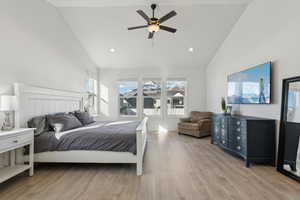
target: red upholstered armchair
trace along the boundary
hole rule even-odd
[[[178,133],[181,134],[191,135],[192,136],[199,137],[210,136],[211,124],[212,113],[210,112],[204,112],[192,111],[190,117],[188,118],[181,118],[179,123],[178,124]]]

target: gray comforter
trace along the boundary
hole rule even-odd
[[[75,130],[58,135],[53,132],[46,132],[36,137],[35,138],[35,153],[50,151],[58,151],[81,150],[94,150],[105,151],[126,152],[130,152],[136,155],[136,129],[141,122],[142,121],[119,121],[117,122],[96,122],[88,126],[87,125],[88,129],[82,130]]]

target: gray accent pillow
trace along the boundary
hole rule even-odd
[[[63,127],[61,131],[66,131],[77,128],[84,126],[82,124],[74,115],[70,114],[57,114],[55,115],[47,115],[47,122],[51,127],[53,129],[55,125],[56,124],[58,123],[63,125]]]
[[[35,117],[28,121],[27,124],[29,128],[35,128],[34,135],[36,136],[48,131],[49,131],[46,121],[46,116],[37,116],[39,117]]]
[[[89,116],[91,115],[87,112],[75,111],[74,114],[78,119],[84,126],[95,122],[95,121],[92,116]]]

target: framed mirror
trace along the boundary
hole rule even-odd
[[[277,170],[282,173],[300,182],[300,120],[300,77],[294,77],[292,78],[284,79],[282,89],[282,97],[281,114],[280,129],[279,144],[278,159]]]

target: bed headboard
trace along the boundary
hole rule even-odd
[[[76,110],[82,109],[83,105],[83,100],[87,98],[87,94],[85,93],[76,92],[60,90],[47,88],[38,87],[19,83],[14,83],[14,89],[15,95],[17,99],[17,109],[15,113],[15,124],[16,128],[22,128],[27,127],[27,123],[32,117],[54,113],[61,112],[68,112]]]

